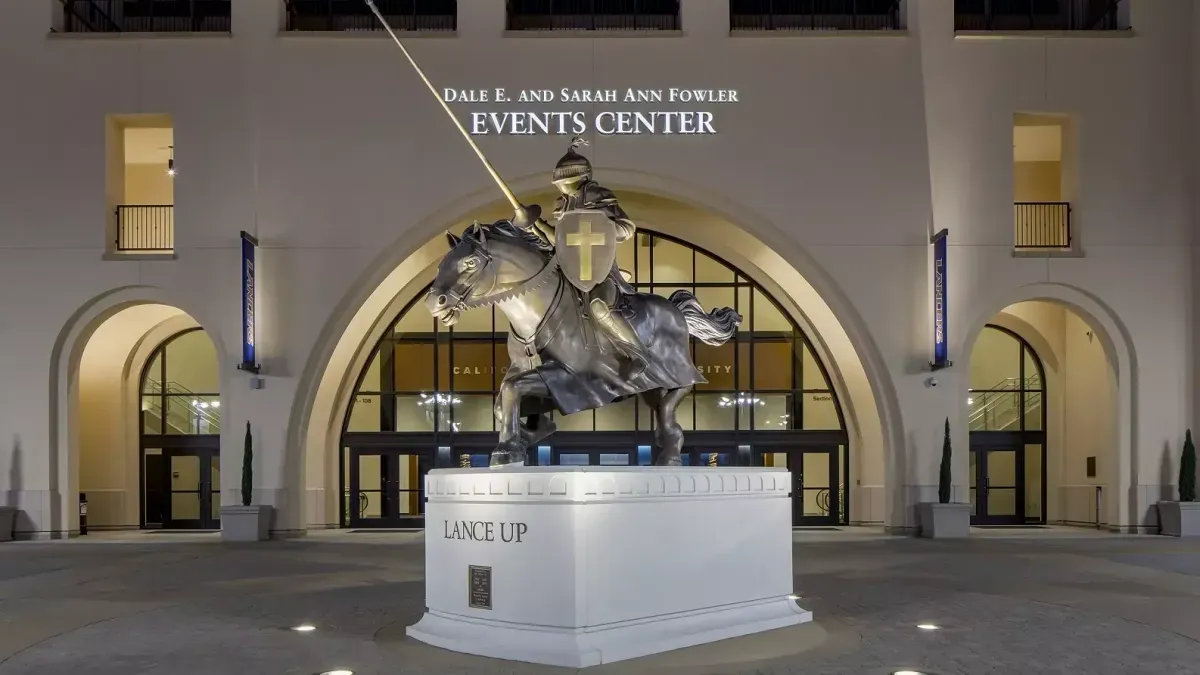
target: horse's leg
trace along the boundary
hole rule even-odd
[[[491,455],[490,466],[523,465],[526,460],[526,451],[530,444],[530,439],[534,436],[522,423],[520,412],[521,400],[528,396],[536,396],[549,397],[549,392],[543,380],[536,370],[530,370],[513,377],[507,378],[501,384],[496,410],[499,430],[499,443]]]
[[[643,403],[649,408],[651,415],[657,418],[658,410],[666,391],[663,387],[642,392],[639,395]],[[654,433],[653,447],[654,449],[653,456],[657,457],[661,450],[660,436],[656,429]]]
[[[682,464],[681,451],[683,443],[683,433],[682,428],[678,423],[676,414],[678,405],[691,392],[691,386],[668,390],[663,397],[657,409],[657,422],[656,437],[661,448],[655,465],[662,466],[678,466]]]

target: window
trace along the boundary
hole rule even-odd
[[[174,248],[174,183],[176,175],[174,137],[171,118],[165,115],[136,115],[132,116],[110,116],[108,123],[107,193],[109,210],[108,249],[116,253],[171,254]]]
[[[384,30],[377,18],[363,0],[286,0],[286,31],[336,31],[355,32]],[[453,32],[457,26],[457,0],[376,0],[376,4],[392,29],[398,31],[420,31]]]
[[[151,357],[143,373],[141,388],[142,400],[141,405],[142,431],[143,435],[177,435],[220,434],[221,408],[218,381],[218,364],[216,350],[211,340],[202,329],[192,329],[176,335],[159,346]]]
[[[855,30],[880,31],[904,29],[904,10],[901,0],[730,0],[730,26],[733,31],[817,31]]]
[[[1045,387],[1040,360],[1030,346],[1011,332],[999,327],[989,325],[982,331],[973,348],[971,356],[970,388],[968,398],[970,431],[1044,431],[1045,417],[1044,397]]]
[[[1070,249],[1073,243],[1071,202],[1067,196],[1072,191],[1070,162],[1065,161],[1064,149],[1069,139],[1069,120],[1062,116],[1019,114],[1014,116],[1013,140],[1014,176],[1014,247],[1018,249]]]
[[[1128,0],[955,0],[955,30],[960,31],[1027,31],[1031,30],[1050,31],[1107,31],[1129,29]]]
[[[91,33],[154,32],[158,33],[181,32],[229,33],[231,29],[231,0],[61,0],[61,31],[72,33]]]
[[[507,0],[507,28],[512,31],[563,30],[569,31],[588,30],[680,30],[680,4],[679,0]]]

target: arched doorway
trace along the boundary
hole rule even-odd
[[[1046,523],[1047,518],[1047,454],[1046,450],[1047,406],[1046,378],[1041,359],[1027,341],[1010,329],[989,323],[978,336],[971,353],[968,401],[968,424],[970,432],[969,483],[972,525],[1008,526]]]
[[[693,340],[693,356],[709,383],[699,386],[680,410],[680,422],[686,429],[685,462],[693,464],[787,466],[796,482],[793,502],[794,524],[835,525],[849,522],[847,491],[850,468],[849,437],[838,396],[809,337],[770,294],[734,266],[680,239],[640,228],[638,236],[620,245],[617,262],[637,288],[666,295],[682,287],[695,293],[705,307],[734,306],[745,318],[735,340],[716,348]],[[502,313],[489,307],[466,313],[451,330],[438,325],[420,303],[422,291],[387,326],[358,377],[341,433],[339,472],[344,500],[340,515],[342,527],[418,527],[423,525],[423,476],[432,467],[487,466],[488,454],[496,442],[492,406],[507,365],[507,323]],[[543,442],[530,460],[540,465],[646,465],[652,462],[652,421],[647,409],[633,398],[620,404],[557,419],[558,432]]]
[[[181,529],[219,529],[221,404],[218,378],[219,372],[216,347],[201,328],[189,328],[172,335],[158,345],[150,355],[140,377],[139,437],[141,500],[141,527],[146,528]]]

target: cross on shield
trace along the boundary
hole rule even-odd
[[[615,261],[617,247],[616,237],[617,231],[615,223],[601,210],[573,210],[564,214],[555,225],[556,249],[560,267],[571,284],[585,293],[606,279]]]

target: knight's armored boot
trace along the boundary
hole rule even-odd
[[[618,350],[630,361],[624,376],[630,379],[640,374],[649,363],[649,354],[639,337],[625,318],[613,312],[611,308],[600,298],[593,298],[589,304],[591,312],[597,326],[601,328],[615,344]]]

